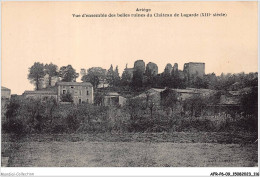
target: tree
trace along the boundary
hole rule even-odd
[[[135,98],[127,100],[127,102],[125,108],[130,115],[130,120],[134,122],[142,115],[142,109],[146,109],[146,104],[144,104],[142,98]]]
[[[163,73],[161,75],[161,82],[163,87],[169,87],[173,84],[171,84],[172,78],[171,79],[172,66],[171,64],[167,64],[165,68]]]
[[[64,102],[73,102],[73,98],[71,94],[72,93],[67,92],[66,94],[62,94],[61,97],[61,101]]]
[[[153,111],[156,105],[155,104],[156,102],[155,97],[154,99],[150,92],[148,91],[145,92],[146,96],[146,107],[149,108],[150,112],[150,116],[152,116],[149,118],[153,119]]]
[[[118,69],[118,66],[116,66],[116,68],[114,72],[114,86],[118,86],[120,83],[120,77]]]
[[[173,88],[182,88],[183,86],[183,82],[181,78],[180,79],[180,74],[178,70],[174,70],[174,68],[171,72],[171,76],[170,87]]]
[[[17,114],[17,113],[20,107],[20,101],[17,99],[13,99],[13,97],[7,105],[6,113],[5,114],[7,119],[10,119],[18,115]]]
[[[39,90],[41,86],[44,76],[45,72],[44,74],[44,65],[43,63],[35,62],[34,65],[29,68],[29,70],[28,79],[29,79],[31,83],[35,84],[36,88],[36,90]]]
[[[98,86],[101,80],[105,81],[104,80],[106,75],[106,70],[100,67],[92,67],[87,70],[87,75],[83,76],[81,80],[84,82],[90,82],[93,86],[95,90]]]
[[[210,89],[215,89],[216,88],[217,80],[217,75],[216,77],[215,73],[210,73],[212,74],[208,74],[204,75],[203,79],[206,84],[207,84],[207,88]]]
[[[184,101],[184,110],[186,111],[190,111],[190,116],[192,116],[193,118],[193,116],[197,117],[201,115],[201,113],[206,106],[207,105],[207,101],[204,99],[203,99],[201,95],[193,95],[193,96],[189,98]]]
[[[86,76],[86,69],[82,68],[80,72],[80,76],[83,77],[85,74]]]
[[[144,84],[146,87],[150,87],[154,85],[155,83],[155,78],[158,73],[158,67],[155,63],[149,62],[146,66],[145,74],[144,79]]]
[[[131,84],[132,80],[132,76],[127,67],[127,64],[126,67],[123,72],[122,74],[121,85],[125,86],[129,86]]]
[[[44,103],[46,117],[50,119],[50,123],[54,122],[53,121],[53,115],[55,111],[56,108],[57,110],[57,104],[58,106],[56,99],[53,97],[49,98],[47,98]]]
[[[66,82],[75,82],[77,77],[80,75],[77,72],[76,74],[76,70],[70,65],[66,66],[62,66],[60,69],[59,73],[59,77],[61,77],[61,81]]]
[[[103,106],[104,93],[99,92],[95,92],[94,100],[94,104],[97,105],[101,106],[102,104]]]
[[[58,66],[54,64],[50,63],[51,64],[46,64],[44,68],[45,74],[47,74],[49,78],[48,79],[48,86],[51,86],[51,83],[52,77],[57,76],[58,76],[58,72],[57,69],[58,71]]]
[[[162,106],[167,107],[165,108],[170,108],[172,111],[173,113],[174,109],[175,108],[176,108],[178,100],[177,92],[168,88],[163,92],[162,93]]]
[[[255,88],[250,88],[252,89],[248,92],[250,93],[243,94],[240,101],[241,102],[241,106],[242,110],[243,111],[245,115],[253,115],[257,117],[258,113],[258,87],[253,87]]]
[[[114,86],[114,75],[113,66],[111,63],[111,65],[107,72],[106,79],[108,82],[109,86]]]

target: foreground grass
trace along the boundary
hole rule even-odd
[[[257,166],[257,145],[253,144],[247,145],[229,144],[185,143],[153,143],[131,142],[90,142],[83,141],[79,142],[36,142],[22,143],[21,148],[17,151],[13,157],[12,163],[8,166],[21,167],[108,167],[149,167],[187,167],[191,166],[204,167],[228,167]]]
[[[73,134],[31,134],[24,136],[21,142],[50,142],[54,141],[63,142],[70,142],[87,141],[94,142],[92,141],[99,142],[163,142],[186,143],[209,143],[232,144],[245,144],[252,143],[258,138],[257,133],[239,132],[173,132],[169,133],[165,132],[160,133],[97,133],[79,134],[81,133]],[[17,138],[11,138],[9,134],[2,134],[2,142],[13,141],[17,142]],[[18,140],[21,140],[19,137]]]
[[[9,157],[8,166],[17,167],[110,167],[187,167],[191,166],[202,167],[228,167],[257,166],[257,144],[251,144],[256,135],[248,134],[235,134],[233,135],[225,133],[192,133],[176,132],[171,134],[163,133],[153,133],[147,134],[143,133],[133,134],[76,134],[72,135],[67,134],[59,135],[32,135],[21,138],[17,140],[8,139],[8,135],[2,136],[2,157]]]

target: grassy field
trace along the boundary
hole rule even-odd
[[[210,142],[212,143],[198,142],[199,138],[183,138],[189,135],[188,133],[178,134],[151,134],[147,135],[141,134],[109,136],[107,134],[101,135],[65,135],[54,136],[52,135],[35,135],[30,137],[26,137],[19,141],[9,142],[6,137],[2,143],[2,157],[9,157],[8,166],[19,167],[109,167],[183,167],[239,167],[246,166],[248,167],[257,166],[257,144],[247,143],[231,143],[227,144],[226,142],[218,143]],[[249,135],[236,140],[251,141]],[[175,137],[173,142],[168,137]],[[124,136],[128,141],[122,142]],[[203,134],[195,134],[194,137],[200,136]],[[133,137],[130,141],[127,137]],[[216,137],[220,136],[218,133]]]

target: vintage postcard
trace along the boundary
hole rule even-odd
[[[90,175],[84,167],[126,167],[125,175],[133,175],[134,171],[127,167],[166,167],[161,169],[169,175],[248,176],[259,176],[258,163],[258,3],[253,1],[212,2],[208,1],[184,2],[146,2],[120,1],[116,2],[28,1],[18,2],[2,1],[1,6],[1,167],[1,175],[14,176],[67,175]],[[56,167],[47,172],[39,168],[24,168],[17,172],[17,167]],[[146,168],[141,174],[148,175],[157,174],[153,168]],[[96,168],[92,175],[99,174],[100,169]],[[178,167],[198,167],[196,169]],[[220,167],[238,167],[233,169]],[[72,167],[83,167],[76,170]],[[60,171],[55,174],[54,169]]]

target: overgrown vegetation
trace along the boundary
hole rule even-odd
[[[208,102],[197,96],[192,97],[180,103],[176,96],[175,92],[171,93],[168,98],[174,99],[170,105],[168,99],[165,100],[165,104],[157,105],[151,96],[146,99],[130,99],[124,107],[106,107],[98,105],[84,104],[75,105],[73,104],[57,104],[55,99],[48,99],[44,101],[33,99],[12,99],[7,105],[7,109],[2,124],[2,129],[4,133],[13,133],[19,135],[31,133],[75,133],[126,132],[179,132],[183,131],[188,132],[196,132],[200,131],[209,132],[234,132],[238,131],[247,132],[257,132],[257,109],[253,100],[257,99],[257,94],[255,90],[243,96],[240,110],[229,109],[229,114],[208,114]],[[178,107],[176,106],[183,106],[183,110],[180,112]],[[213,99],[219,99],[218,92]]]

